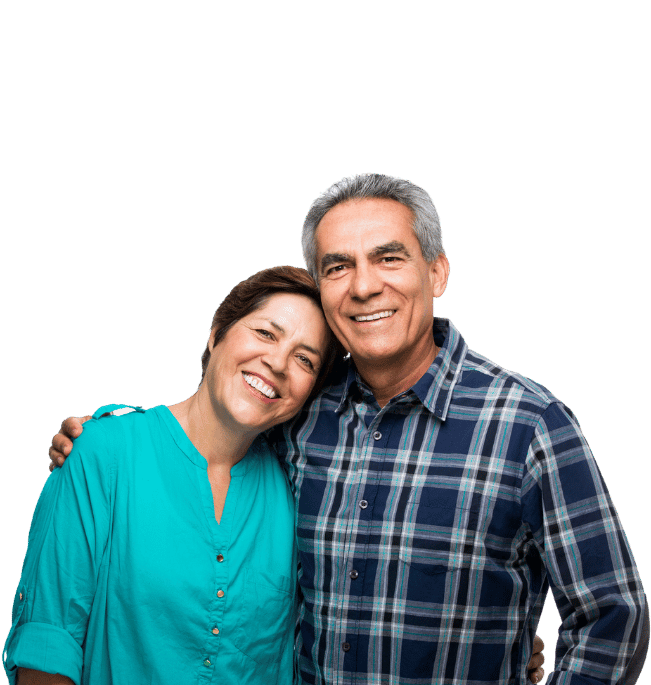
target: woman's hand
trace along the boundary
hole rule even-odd
[[[544,657],[543,652],[544,648],[544,644],[541,638],[537,635],[535,635],[533,643],[533,653],[528,665],[529,679],[532,683],[536,684],[541,682],[544,675],[544,670],[541,665],[544,663]]]
[[[52,444],[49,450],[49,454],[51,461],[49,468],[51,472],[56,466],[62,466],[65,460],[72,450],[73,443],[72,441],[81,435],[83,428],[82,424],[91,419],[90,415],[82,417],[70,417],[62,422],[60,432],[55,435],[52,440]]]

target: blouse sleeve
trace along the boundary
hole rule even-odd
[[[97,420],[86,424],[63,468],[56,468],[46,482],[35,511],[29,535],[28,546],[21,577],[14,601],[11,629],[5,645],[3,660],[10,684],[14,685],[18,666],[65,675],[78,684],[81,678],[83,659],[82,645],[85,637],[99,572],[109,541],[114,470],[113,450],[108,444],[104,429]]]

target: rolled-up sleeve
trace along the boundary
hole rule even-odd
[[[522,490],[523,518],[529,525],[545,566],[552,591],[562,620],[556,652],[555,666],[548,683],[552,685],[590,685],[623,683],[627,669],[642,640],[646,601],[631,551],[614,507],[595,461],[574,417],[564,406],[554,402],[541,416],[528,452]]]
[[[28,547],[12,613],[12,626],[5,645],[3,659],[9,682],[15,683],[17,668],[22,667],[68,676],[76,683],[80,683],[83,663],[83,645],[96,589],[98,576],[106,551],[110,533],[111,490],[114,474],[112,453],[103,437],[103,430],[95,420],[86,425],[83,434],[75,442],[74,449],[62,468],[54,470],[47,481],[37,504],[29,534]]]

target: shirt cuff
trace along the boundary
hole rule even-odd
[[[78,685],[81,679],[83,660],[83,651],[77,642],[63,629],[49,624],[29,622],[18,626],[8,640],[5,667],[11,683],[15,682],[16,672],[18,667],[33,669],[49,673],[56,673],[69,677]]]
[[[604,685],[604,681],[595,679],[567,671],[558,671],[553,673],[547,682],[547,685]]]

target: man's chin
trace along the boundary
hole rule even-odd
[[[366,348],[356,348],[350,350],[351,356],[357,365],[362,365],[380,368],[385,368],[393,362],[396,358],[396,351],[388,348],[364,347]]]

